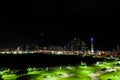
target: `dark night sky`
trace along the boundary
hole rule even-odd
[[[77,37],[85,41],[88,45],[88,47],[90,43],[89,41],[92,34],[95,38],[95,44],[97,49],[105,49],[110,50],[118,44],[120,44],[120,40],[119,36],[120,34],[120,30],[116,27],[120,27],[119,20],[120,15],[119,17],[120,12],[119,11],[120,5],[120,1],[118,0],[111,1],[107,0],[68,0],[64,1],[58,0],[60,1],[52,0],[38,0],[33,2],[27,1],[29,2],[21,1],[5,2],[1,3],[1,11],[3,15],[1,15],[0,28],[0,47],[3,48],[16,47],[16,45],[31,44],[44,45],[42,44],[44,41],[45,45],[64,45],[68,41],[74,37]],[[45,34],[42,37],[41,33]]]

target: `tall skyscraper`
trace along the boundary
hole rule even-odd
[[[81,51],[85,52],[87,49],[86,43],[83,41],[81,41],[81,46],[80,47]]]
[[[90,42],[91,40],[91,51],[93,54],[94,50],[94,41],[92,36]]]
[[[71,51],[75,50],[74,49],[73,40],[71,40]]]

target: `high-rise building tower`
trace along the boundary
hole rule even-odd
[[[81,46],[80,47],[81,51],[85,52],[87,49],[86,43],[83,41],[81,41]]]
[[[93,45],[94,41],[92,36],[91,38],[91,53],[95,52],[94,51],[94,43]]]
[[[71,51],[75,50],[74,49],[73,40],[71,40]]]

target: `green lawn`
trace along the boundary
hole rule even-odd
[[[110,69],[115,67],[115,63],[116,64],[118,63],[115,61],[111,62],[101,62],[100,64],[91,66],[79,66],[81,65],[75,66],[68,66],[64,67],[66,66],[60,68],[60,69],[55,67],[54,69],[50,70],[51,69],[45,70],[44,70],[36,71],[38,70],[30,71],[25,75],[21,76],[22,77],[17,78],[18,77],[14,74],[4,75],[1,77],[5,80],[16,80],[16,77],[17,79],[18,80],[32,80],[30,79],[37,80],[91,80],[91,77],[88,75],[91,73],[95,73],[100,70],[104,68],[106,68]],[[117,66],[116,70],[118,71],[112,72],[108,72],[104,73],[99,76],[98,75],[99,80],[109,80],[107,79],[116,80],[120,80],[120,66]]]
[[[5,80],[16,80],[17,76],[14,74],[10,74],[8,75],[4,75],[1,77]]]
[[[100,80],[109,80],[107,79],[116,80],[120,80],[120,66],[119,66],[115,69],[118,71],[112,72],[107,72],[103,74],[98,77]],[[115,62],[108,62],[110,63],[104,62],[105,63],[101,65],[106,65],[106,67],[110,67],[113,68],[115,64],[117,64],[116,60]]]
[[[100,80],[109,80],[107,79],[116,80],[120,80],[120,71],[116,71],[118,72],[112,72],[103,74],[100,76],[99,77]]]

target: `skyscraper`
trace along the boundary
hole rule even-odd
[[[86,43],[83,41],[81,41],[81,43],[80,47],[81,51],[85,52],[87,49]]]
[[[94,51],[94,43],[93,45],[94,41],[92,36],[90,42],[91,40],[91,53],[95,52]]]

